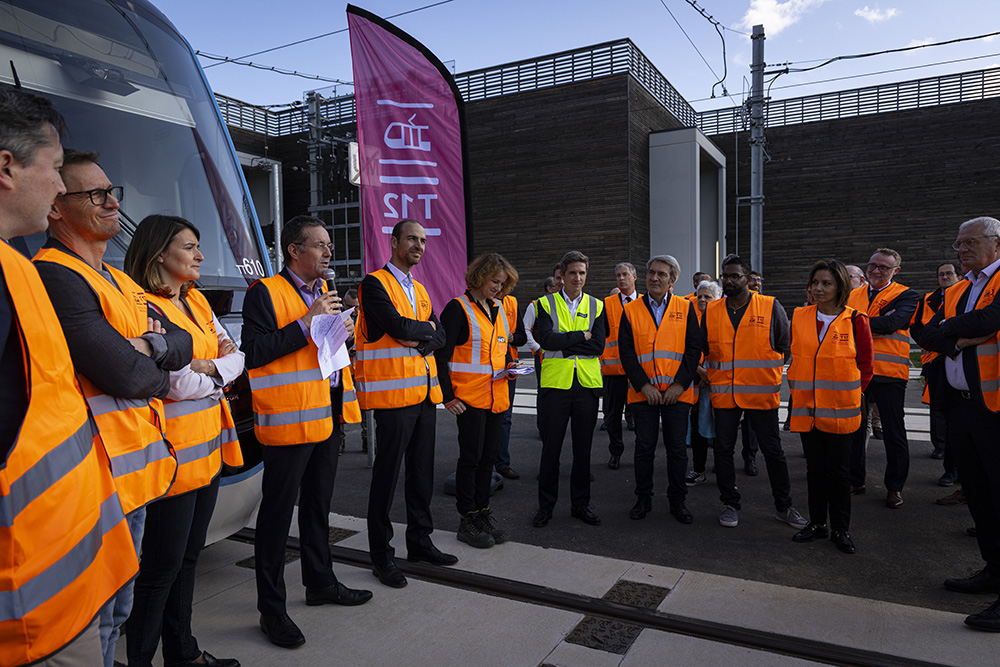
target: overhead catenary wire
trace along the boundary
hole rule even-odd
[[[272,52],[349,31],[346,27],[337,30],[306,38],[236,57],[237,58],[227,58],[223,57],[223,61],[207,65],[204,69],[228,63],[239,64],[246,64],[241,61],[247,58]],[[453,2],[455,0],[442,0],[434,3],[401,12],[385,17],[386,20],[396,18],[435,7]]]
[[[221,56],[200,51],[195,51],[197,56],[213,60],[222,61],[215,64],[221,64],[224,62],[239,65],[290,76],[294,76],[310,80],[314,80],[344,85],[353,85],[353,82],[343,81],[338,79],[291,70],[250,62],[240,61],[231,59],[225,56]]]
[[[682,25],[674,15],[664,0],[660,0],[661,4],[675,22],[689,42],[712,73],[712,74],[718,78],[718,75],[698,48],[694,42],[684,29]]]
[[[725,84],[725,80],[728,75],[728,69],[725,38],[722,31],[723,27],[720,22],[706,12],[704,8],[698,6],[696,0],[686,0],[688,4],[702,15],[716,30],[720,38],[722,45],[722,51],[723,73],[719,80],[712,86],[711,95],[715,98],[715,88],[721,84],[723,96],[727,94]]]

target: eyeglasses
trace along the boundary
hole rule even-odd
[[[738,274],[722,273],[720,277],[721,281],[736,282],[747,277],[748,274]]]
[[[956,272],[952,271],[948,271],[944,272],[938,272],[937,276],[940,278],[952,276],[956,275]]]
[[[302,246],[315,249],[321,251],[325,248],[329,250],[332,253],[335,248],[335,243],[319,243],[311,244],[299,243],[295,243],[295,245]]]
[[[873,263],[868,263],[867,267],[869,271],[889,272],[897,268],[897,266],[891,265],[884,265]]]
[[[999,238],[995,235],[984,235],[982,236],[974,237],[964,240],[957,240],[952,246],[954,250],[959,251],[963,249],[963,247],[973,251],[980,245],[979,239]]]
[[[98,188],[85,191],[68,192],[63,196],[84,195],[88,195],[93,205],[98,206],[104,206],[107,200],[108,195],[113,196],[117,202],[122,202],[124,199],[124,186],[113,186],[108,188]]]

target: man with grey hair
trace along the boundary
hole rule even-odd
[[[846,265],[850,281],[851,288],[854,289],[867,284],[868,282],[864,272],[861,268],[855,265]]]
[[[646,276],[647,295],[638,301],[626,305],[619,329],[621,362],[629,381],[628,402],[633,406],[636,423],[635,467],[637,500],[629,517],[639,521],[652,509],[653,481],[653,465],[659,430],[662,422],[667,459],[668,488],[667,495],[671,514],[681,523],[690,524],[694,518],[685,503],[687,492],[685,477],[687,469],[686,437],[689,411],[697,401],[697,388],[691,385],[696,381],[701,351],[699,327],[694,305],[685,298],[669,294],[681,270],[676,260],[668,255],[659,255],[648,260]]]
[[[620,459],[624,451],[624,444],[622,434],[622,414],[626,412],[626,419],[630,421],[626,401],[628,382],[620,361],[618,345],[618,333],[624,307],[641,296],[635,289],[637,273],[634,265],[629,262],[619,262],[615,268],[615,276],[618,293],[610,295],[604,299],[607,326],[604,348],[600,358],[603,381],[603,405],[604,421],[609,438],[609,447],[610,458],[607,466],[614,471],[620,467]]]
[[[961,224],[954,246],[967,279],[947,288],[942,305],[927,325],[913,327],[914,336],[922,348],[937,352],[944,357],[944,386],[949,446],[954,445],[957,465],[970,512],[975,522],[976,536],[985,567],[971,576],[946,580],[943,585],[950,590],[963,593],[1000,593],[1000,450],[996,446],[996,435],[1000,428],[1000,394],[998,384],[998,332],[1000,328],[1000,301],[995,298],[1000,288],[1000,220],[982,216]],[[967,625],[980,630],[1000,632],[1000,603],[1000,598],[986,609],[964,619]]]

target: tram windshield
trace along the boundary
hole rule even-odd
[[[147,3],[121,0],[0,0],[0,81],[49,97],[66,119],[69,131],[63,146],[101,153],[101,165],[114,185],[124,186],[122,232],[108,244],[105,261],[120,268],[135,224],[152,213],[179,215],[195,224],[201,232],[201,249],[205,257],[199,282],[208,287],[242,287],[267,273],[266,256],[261,250],[255,217],[236,159],[212,97],[189,46],[164,17]],[[44,234],[28,239],[31,253],[44,243]]]

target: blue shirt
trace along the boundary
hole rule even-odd
[[[416,313],[414,284],[412,278],[409,274],[405,274],[390,262],[386,266],[392,274],[397,280],[401,286],[409,301],[414,313]]]

